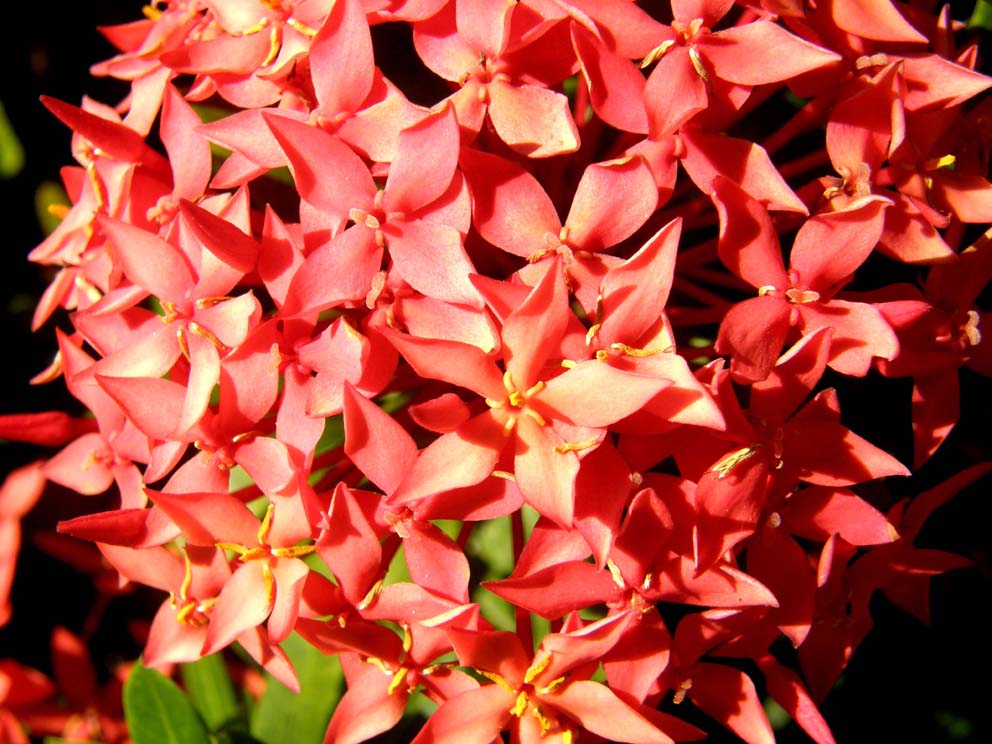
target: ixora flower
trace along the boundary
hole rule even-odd
[[[835,741],[820,705],[873,625],[872,598],[879,595],[928,622],[931,578],[970,563],[964,555],[915,543],[931,511],[989,474],[992,452],[977,438],[944,461],[957,426],[974,433],[971,397],[991,371],[986,330],[992,209],[987,79],[962,24],[915,1],[675,0],[640,4],[626,0],[155,0],[140,20],[103,30],[120,53],[93,69],[131,86],[119,103],[44,101],[72,133],[73,165],[62,174],[70,205],[50,209],[62,222],[29,256],[53,272],[33,316],[36,330],[54,320],[58,356],[33,382],[66,385],[71,408],[0,416],[0,435],[44,450],[0,486],[0,626],[33,612],[16,584],[35,567],[17,554],[29,542],[91,575],[96,600],[83,617],[53,617],[54,684],[26,657],[0,659],[0,739],[21,742],[49,734],[100,742],[239,739],[356,744],[380,736],[426,744],[696,741],[717,725],[754,744],[774,742],[772,699],[818,744]],[[94,672],[85,647],[106,628],[127,628],[142,663]],[[913,398],[900,397],[890,378],[912,378]],[[865,397],[876,383],[898,394]]]

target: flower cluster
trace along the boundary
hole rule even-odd
[[[46,461],[21,470],[0,490],[0,535],[14,535],[46,479],[84,495],[118,493],[118,507],[62,522],[60,532],[92,542],[121,579],[161,590],[162,603],[149,628],[142,662],[164,671],[237,644],[281,683],[297,690],[296,671],[280,644],[294,631],[322,652],[339,655],[348,686],[328,726],[326,742],[360,742],[393,728],[414,691],[438,705],[416,742],[557,742],[590,736],[639,744],[699,739],[703,732],[658,705],[689,702],[750,743],[774,740],[755,685],[765,689],[817,743],[834,741],[818,706],[872,625],[868,599],[877,591],[926,620],[929,576],[967,563],[956,555],[913,547],[928,513],[991,468],[978,463],[943,485],[882,513],[858,484],[911,475],[907,466],[842,423],[841,397],[823,376],[912,378],[913,468],[925,464],[959,420],[959,368],[992,374],[986,321],[975,305],[992,272],[991,208],[989,107],[974,101],[992,82],[975,70],[977,49],[956,47],[960,25],[927,1],[675,0],[640,4],[621,0],[155,0],[138,22],[102,29],[120,53],[93,70],[131,83],[122,104],[44,102],[71,131],[75,165],[62,171],[72,206],[30,259],[56,270],[33,318],[37,328],[67,310],[71,331],[57,331],[58,359],[37,381],[61,379],[92,416],[39,413],[0,418],[0,434],[58,448]],[[15,718],[51,694],[51,683],[12,661],[0,667],[0,724],[11,741],[26,740]],[[474,532],[504,519],[511,524],[510,569],[486,582],[471,549]],[[0,554],[0,590],[5,598],[15,555]]]

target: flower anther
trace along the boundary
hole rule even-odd
[[[507,403],[510,408],[518,409],[519,413],[507,411],[508,415],[504,423],[504,434],[509,436],[516,424],[518,415],[523,414],[528,416],[541,426],[546,426],[546,421],[543,416],[531,407],[527,405],[528,399],[538,394],[546,387],[544,381],[539,381],[525,391],[521,392],[515,386],[510,371],[506,371],[503,376],[503,385],[507,392],[507,399],[503,401],[497,401],[486,397],[486,402],[489,407],[495,410],[507,409]]]

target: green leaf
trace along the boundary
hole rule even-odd
[[[268,674],[265,692],[252,712],[250,734],[265,744],[321,744],[333,710],[342,692],[343,676],[337,657],[324,655],[294,632],[282,646],[294,664],[302,691],[296,695]]]
[[[992,1],[988,0],[977,0],[972,14],[967,23],[968,28],[980,28],[986,30],[992,31]]]
[[[23,168],[25,159],[24,149],[6,115],[2,102],[0,102],[0,178],[11,178],[17,175]]]
[[[222,653],[216,653],[194,662],[181,665],[181,674],[184,684],[193,704],[210,731],[215,732],[236,722],[243,716]]]
[[[53,181],[44,181],[36,188],[34,202],[37,219],[44,233],[49,236],[61,223],[61,217],[50,208],[57,206],[70,207],[70,202],[66,193],[62,186]]]
[[[207,732],[193,705],[176,684],[156,670],[145,668],[140,662],[133,667],[123,689],[123,698],[125,718],[133,744],[211,744]]]
[[[792,720],[787,711],[771,697],[767,697],[763,702],[763,705],[766,716],[773,730],[777,732],[782,731]]]

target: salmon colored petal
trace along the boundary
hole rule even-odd
[[[162,102],[160,136],[168,154],[173,172],[173,194],[186,199],[196,199],[203,195],[211,176],[211,162],[209,142],[195,129],[201,125],[201,120],[172,85],[167,85]]]
[[[394,491],[409,471],[417,457],[417,448],[412,438],[396,420],[355,390],[347,381],[344,388],[344,418],[345,452],[366,476],[387,494]]]
[[[732,355],[731,370],[736,379],[754,382],[765,378],[773,368],[790,329],[790,307],[783,299],[770,296],[759,296],[733,306],[726,314],[721,324],[716,344],[717,352]]]
[[[782,177],[771,161],[766,151],[759,145],[742,139],[706,133],[686,127],[680,134],[686,150],[681,162],[692,179],[704,193],[712,193],[717,173],[737,184],[743,191],[763,205],[766,209],[791,211],[806,214],[807,208]]]
[[[816,214],[804,223],[797,234],[791,254],[790,267],[798,273],[797,284],[829,297],[848,281],[855,271],[868,257],[881,235],[886,208],[891,203],[883,197],[866,197],[839,211]]]
[[[807,539],[824,542],[835,533],[852,545],[860,546],[886,544],[894,541],[898,534],[893,526],[883,514],[870,504],[846,489],[812,486],[794,495],[781,512],[782,528],[791,533]]]
[[[547,386],[535,397],[542,405],[552,409],[559,418],[581,426],[603,428],[639,410],[662,390],[670,384],[668,380],[624,371],[598,360],[592,360],[579,363],[564,373],[548,381]]]
[[[396,157],[391,163],[383,197],[386,210],[408,213],[419,209],[440,198],[448,188],[454,175],[459,153],[459,131],[453,107],[445,105],[438,112],[427,115],[417,123],[401,132],[398,140]]]
[[[707,86],[692,65],[687,48],[673,45],[661,58],[648,78],[644,91],[644,103],[648,118],[650,138],[656,140],[678,131],[686,121],[708,106]]]
[[[542,158],[574,152],[579,148],[579,134],[571,114],[568,100],[564,95],[542,87],[528,85],[514,86],[496,79],[488,87],[490,102],[488,113],[494,128],[502,141],[515,151],[531,158]]]
[[[421,451],[418,459],[395,493],[390,498],[390,502],[398,504],[413,502],[422,498],[449,490],[479,484],[491,474],[507,441],[502,426],[487,412],[470,420],[454,431],[443,435]]]
[[[132,225],[100,215],[97,219],[102,230],[107,234],[113,257],[130,281],[164,301],[181,302],[186,299],[194,284],[194,274],[182,251],[155,235]]]
[[[584,561],[571,561],[553,565],[523,577],[511,578],[483,583],[486,589],[516,606],[525,609],[549,620],[559,619],[571,612],[585,609],[617,597],[621,591],[608,572]]]
[[[180,204],[182,216],[200,242],[221,261],[244,274],[254,271],[260,250],[258,242],[230,222],[199,206],[184,199]]]
[[[757,21],[733,27],[699,39],[698,44],[699,52],[714,68],[718,77],[729,82],[749,86],[784,81],[825,66],[840,63],[841,58],[835,53],[806,41],[792,34],[771,21]],[[770,49],[776,50],[772,59],[765,52]]]
[[[394,692],[389,689],[391,678],[372,664],[364,664],[361,675],[348,677],[348,690],[337,703],[323,741],[338,744],[359,744],[393,728],[401,719],[408,697],[401,689]]]
[[[389,253],[399,274],[413,287],[424,294],[437,299],[481,308],[482,301],[468,277],[476,271],[464,248],[462,237],[455,228],[421,219],[390,222],[385,232]]]
[[[689,694],[690,699],[702,710],[728,728],[750,744],[775,744],[775,738],[753,683],[745,673],[733,668],[717,664],[701,663],[696,666]]]
[[[263,118],[288,158],[296,186],[302,198],[328,215],[340,219],[346,218],[352,209],[372,210],[377,189],[371,175],[359,156],[342,142],[324,131],[300,122],[284,117],[263,114]]]
[[[732,272],[757,288],[768,286],[783,290],[791,284],[786,272],[776,231],[766,208],[728,178],[719,175],[714,178],[712,197],[720,218],[720,237],[718,248],[720,259]]]
[[[494,683],[461,694],[445,702],[431,716],[425,725],[413,740],[413,744],[444,744],[457,741],[461,744],[491,744],[511,719],[514,700],[513,695]]]
[[[263,575],[263,564],[259,561],[251,561],[238,568],[225,585],[212,608],[207,634],[202,653],[208,655],[224,648],[236,639],[241,634],[263,623],[272,609],[270,598],[266,596],[266,581]]]
[[[604,121],[619,130],[641,134],[647,134],[648,122],[643,102],[645,79],[633,63],[608,48],[588,30],[577,24],[572,24],[571,30],[573,47],[581,66],[581,70],[589,91],[591,104],[595,112]]]
[[[559,261],[555,259],[539,282],[531,291],[523,303],[506,318],[502,331],[505,366],[517,390],[523,393],[539,381],[541,368],[556,350],[565,331],[569,312],[566,288]],[[506,396],[505,391],[502,395],[492,396],[496,400],[503,400]]]
[[[531,174],[519,166],[495,155],[465,148],[461,155],[460,162],[473,198],[473,223],[483,238],[504,250],[525,258],[547,247],[544,237],[547,232],[557,239],[561,226],[555,207],[541,185]]]
[[[563,527],[571,527],[574,513],[574,485],[579,467],[579,460],[575,453],[562,446],[566,443],[548,426],[541,426],[528,415],[519,416],[516,427],[517,439],[514,463],[514,473],[517,485],[527,502],[540,513]]]
[[[435,525],[428,523],[413,522],[409,535],[403,541],[404,554],[411,577],[417,584],[439,595],[464,604],[469,602],[468,588],[470,571],[468,560],[456,543]]]
[[[310,70],[319,110],[327,116],[333,116],[340,113],[357,111],[371,90],[374,71],[374,62],[371,37],[363,6],[359,0],[335,0],[325,21],[312,41],[309,51]]]
[[[563,686],[545,698],[578,720],[587,731],[620,742],[630,742],[636,744],[670,744],[673,740],[613,693],[606,685],[588,680],[578,680]]]
[[[635,156],[591,165],[586,168],[580,180],[565,224],[568,243],[581,250],[598,251],[616,245],[631,235],[645,223],[657,207],[658,191],[651,171],[643,157]]]

